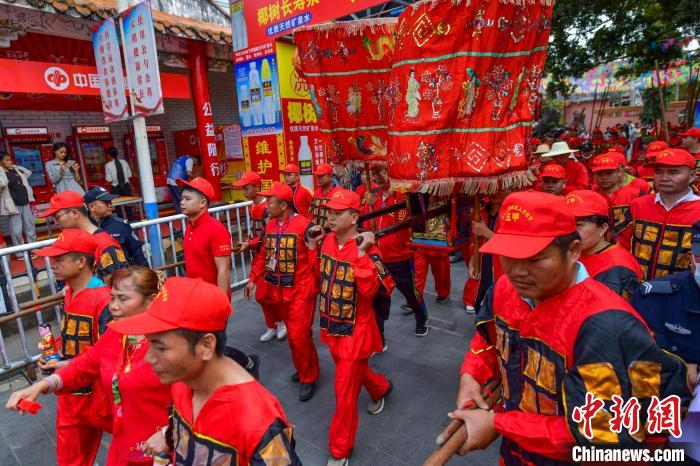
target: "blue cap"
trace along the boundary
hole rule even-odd
[[[92,188],[84,195],[83,200],[85,204],[89,204],[93,202],[98,200],[103,201],[111,201],[119,197],[119,196],[111,193],[101,186],[97,186]]]

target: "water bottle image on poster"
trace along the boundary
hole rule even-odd
[[[260,135],[281,134],[283,129],[278,81],[279,77],[277,58],[274,53],[236,64],[234,65],[242,137]]]

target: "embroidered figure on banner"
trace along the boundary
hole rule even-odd
[[[502,119],[505,99],[509,97],[513,88],[513,81],[510,72],[506,70],[499,64],[494,67],[491,71],[487,73],[485,77],[487,88],[486,96],[488,100],[492,102],[493,107],[492,112],[492,120],[499,121]]]
[[[342,145],[337,139],[333,138],[330,141],[330,146],[329,155],[331,162],[335,163],[339,163],[343,162],[344,156],[344,151]]]
[[[383,120],[385,118],[384,111],[384,106],[383,102],[388,100],[386,95],[387,87],[383,80],[381,79],[375,82],[367,82],[366,87],[370,93],[370,101],[375,104],[377,109],[377,113],[379,120]]]
[[[418,170],[418,176],[420,180],[424,180],[432,174],[437,173],[439,161],[433,144],[426,143],[422,140],[418,146],[417,152],[416,156],[418,160],[416,166]]]
[[[384,95],[387,100],[388,118],[388,122],[392,120],[394,113],[401,99],[401,91],[399,83],[398,78],[390,82]]]
[[[309,87],[309,94],[315,111],[318,118],[322,118],[321,117],[323,113],[321,108],[317,97],[315,92],[315,88],[313,84],[312,83]]]
[[[319,45],[313,41],[310,41],[307,49],[302,55],[301,53],[301,58],[302,62],[308,62],[313,65],[317,65],[320,61],[321,57],[321,50]]]
[[[492,27],[494,23],[494,19],[485,19],[484,17],[485,7],[482,5],[477,11],[475,15],[473,20],[465,25],[467,29],[473,29],[472,38],[480,39],[481,33],[484,28]]]
[[[451,89],[453,84],[453,80],[452,75],[445,65],[440,65],[433,71],[435,72],[425,71],[421,77],[421,81],[428,84],[428,88],[423,92],[423,97],[427,100],[431,102],[432,112],[432,119],[438,119],[441,114],[443,102],[440,96],[440,91],[443,90],[447,91]]]
[[[325,104],[326,108],[330,122],[334,123],[338,123],[338,107],[340,103],[339,95],[340,95],[339,91],[330,83],[326,88],[321,87],[318,92],[318,96],[322,98]]]
[[[478,78],[475,71],[470,68],[466,68],[466,79],[462,84],[462,91],[463,95],[458,104],[458,118],[463,119],[470,119],[474,109],[476,108],[476,103],[479,93],[479,87],[481,86],[481,82]]]
[[[369,53],[368,61],[371,63],[373,61],[380,61],[388,55],[393,55],[395,42],[392,36],[388,35],[380,35],[373,41],[367,36],[363,36],[363,46]]]
[[[362,97],[361,90],[358,84],[354,84],[352,87],[348,88],[348,96],[345,104],[348,115],[359,115],[361,112],[361,105]]]
[[[407,105],[406,118],[412,121],[416,121],[419,113],[419,101],[421,100],[420,89],[420,83],[415,78],[415,69],[411,67],[409,74],[405,99]]]
[[[386,142],[381,140],[381,138],[374,134],[368,133],[364,135],[358,135],[357,140],[353,137],[348,137],[348,142],[356,146],[357,149],[361,154],[374,157],[379,156],[386,156],[387,150]]]

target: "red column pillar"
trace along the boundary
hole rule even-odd
[[[201,41],[190,41],[190,65],[195,115],[198,133],[203,175],[212,185],[215,191],[215,198],[209,201],[221,201],[220,179],[226,168],[225,161],[220,163],[217,156],[217,152],[212,112],[208,87],[207,64],[206,43]]]

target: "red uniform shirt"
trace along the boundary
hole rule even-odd
[[[410,238],[409,229],[404,229],[379,239],[378,244],[384,261],[390,263],[410,260],[412,256],[412,252],[408,245]],[[401,209],[401,210],[390,213],[365,222],[365,228],[374,229],[374,222],[377,230],[407,219],[407,209]],[[376,193],[378,198],[373,207],[373,211],[402,202],[406,199],[405,194],[394,191],[385,199],[382,190]],[[368,213],[369,209],[365,206],[362,213]]]
[[[628,250],[624,249],[618,245],[609,245],[608,247],[594,254],[581,253],[580,262],[583,263],[590,276],[602,283],[616,293],[621,295],[626,299],[630,299],[639,286],[642,278],[642,273],[640,265]]]
[[[193,419],[192,390],[181,381],[172,385],[173,404],[168,435],[168,444],[172,447],[174,464],[178,466],[193,465],[232,465],[240,466],[269,464],[302,465],[294,450],[292,430],[277,399],[256,381],[220,387],[202,406],[196,419]]]
[[[192,222],[188,221],[183,243],[183,247],[185,260],[186,276],[190,278],[200,278],[212,284],[217,285],[217,270],[214,258],[219,257],[229,256],[231,252],[231,236],[226,227],[206,211]]]
[[[359,258],[356,240],[350,239],[340,248],[334,233],[330,233],[324,240],[321,250],[320,335],[321,342],[328,344],[332,354],[347,360],[366,359],[374,352],[381,352],[383,345],[372,304],[375,294],[380,291],[380,286],[384,287],[384,292],[390,294],[394,287],[394,283],[384,265],[377,247],[373,245],[363,257]]]
[[[645,281],[687,269],[690,261],[689,253],[691,246],[692,231],[691,227],[700,217],[700,200],[691,200],[677,205],[668,210],[657,199],[658,194],[649,194],[633,201],[630,205],[630,213],[632,220],[632,253],[640,263]]]
[[[314,223],[322,226],[326,228],[327,210],[321,206],[325,205],[330,200],[333,194],[338,189],[335,187],[331,187],[325,194],[320,187],[315,190],[312,198],[311,209],[311,218]]]
[[[92,234],[97,244],[97,248],[95,252],[96,263],[95,266],[95,273],[100,279],[105,280],[113,274],[116,270],[129,267],[129,264],[121,247],[117,241],[107,232],[99,228]]]
[[[570,158],[564,167],[566,174],[566,185],[561,195],[565,195],[572,191],[576,190],[589,189],[590,185],[589,174],[585,165]]]
[[[110,297],[110,289],[98,277],[93,277],[86,288],[74,295],[71,289],[68,285],[64,301],[64,315],[61,333],[61,345],[64,360],[70,360],[80,356],[99,340],[100,334],[106,330],[106,326],[111,317],[108,308]],[[70,392],[59,395],[59,412],[57,418],[57,425],[63,425],[82,424],[86,418],[112,415],[111,404],[108,398],[108,392],[104,390],[100,384],[91,385],[89,380],[85,385]]]
[[[254,203],[248,206],[251,222],[251,232],[250,245],[253,250],[256,251],[264,234],[269,215],[267,209],[267,199],[263,198],[261,202],[257,204]]]
[[[642,191],[629,185],[620,187],[611,195],[608,195],[604,192],[596,185],[593,189],[607,199],[611,212],[610,218],[612,222],[612,235],[615,241],[620,244],[623,248],[629,251],[631,246],[632,226],[632,222],[629,210],[630,203],[643,195]]]
[[[638,189],[645,195],[651,193],[651,186],[648,182],[643,179],[629,175],[627,177],[627,186],[634,187],[632,188]],[[653,177],[653,171],[652,174]]]
[[[293,190],[293,202],[297,213],[307,217],[309,217],[312,200],[312,192],[306,187],[299,182],[296,188],[292,188]]]
[[[119,407],[115,407],[112,434],[107,460],[107,466],[127,465],[127,454],[133,451],[138,451],[139,444],[150,438],[158,427],[168,424],[168,406],[172,403],[170,386],[161,384],[158,378],[144,359],[149,346],[148,340],[144,338],[126,354],[125,336],[108,329],[95,345],[91,347],[69,365],[57,372],[63,383],[62,392],[71,391],[91,383],[95,379],[96,383],[100,384],[104,393],[108,393],[109,400],[114,407],[113,378],[117,376],[118,390],[121,400],[121,418],[117,414]]]

